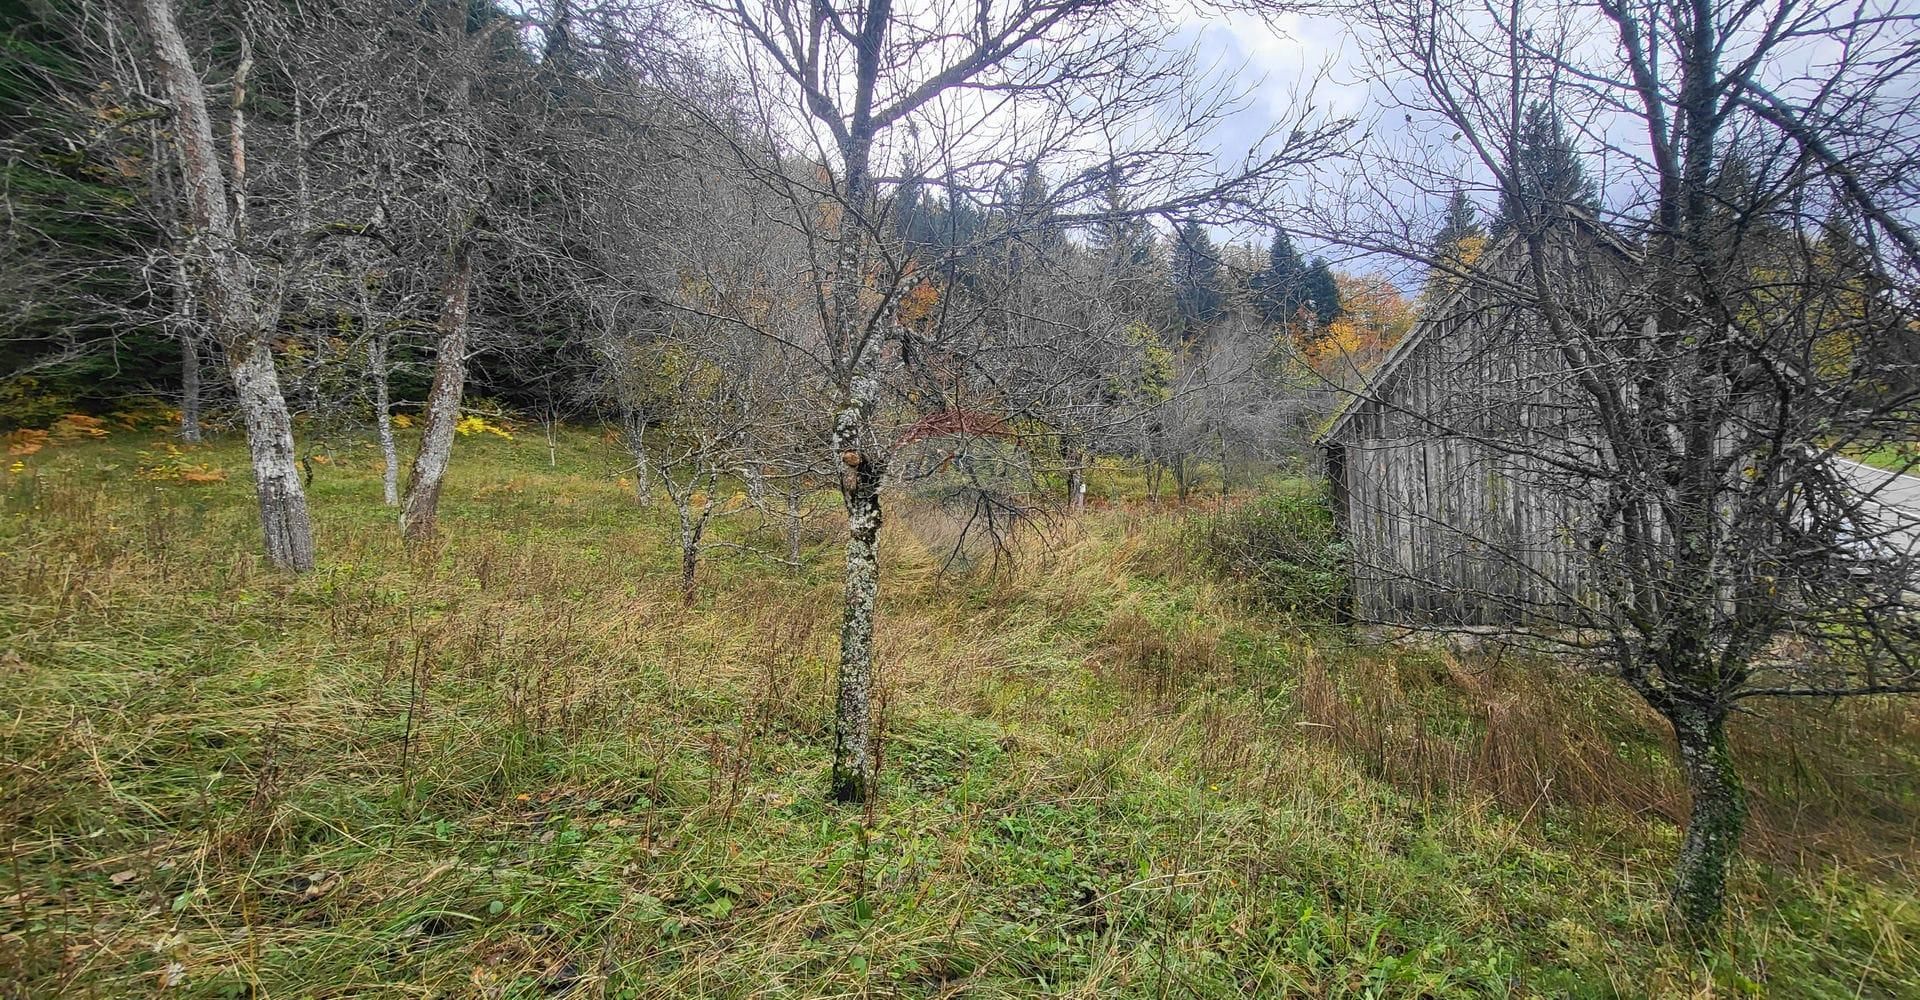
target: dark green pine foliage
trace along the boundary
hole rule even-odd
[[[1017,178],[1003,177],[995,188],[992,202],[978,218],[976,230],[972,234],[972,249],[966,252],[962,277],[977,287],[993,280],[1001,273],[1016,278],[1033,263],[1054,256],[1067,239],[1054,207],[1054,196],[1037,165],[1028,163]]]
[[[1221,268],[1219,256],[1207,231],[1199,221],[1190,218],[1182,222],[1175,232],[1171,266],[1176,313],[1183,325],[1183,339],[1191,341],[1208,325],[1218,319],[1223,310],[1224,295],[1221,283]]]
[[[1304,284],[1307,268],[1285,231],[1276,229],[1269,251],[1267,266],[1250,280],[1250,289],[1256,310],[1268,323],[1281,324],[1292,322],[1306,301]]]
[[[1145,220],[1127,215],[1130,208],[1125,194],[1126,172],[1118,163],[1110,163],[1102,170],[1101,205],[1102,220],[1094,226],[1089,239],[1090,248],[1110,261],[1110,266],[1124,272],[1145,267],[1152,262],[1152,233]]]
[[[70,0],[0,0],[0,183],[9,205],[0,227],[0,428],[44,424],[49,411],[110,409],[124,398],[154,390],[154,380],[176,372],[179,352],[161,322],[171,308],[165,281],[143,273],[147,260],[165,239],[148,211],[147,188],[155,168],[146,135],[153,113],[147,105],[98,86],[88,43],[70,29],[78,21]]]
[[[951,279],[966,279],[977,252],[977,245],[987,221],[978,209],[943,185],[928,184],[922,173],[910,161],[894,195],[893,220],[896,236],[906,248],[908,254],[922,267]]]
[[[1540,226],[1574,208],[1592,215],[1600,205],[1597,187],[1586,175],[1582,159],[1561,117],[1550,105],[1538,100],[1528,105],[1519,133],[1516,172],[1512,189],[1503,192],[1500,207],[1489,229],[1498,238],[1526,220]]]
[[[495,29],[474,69],[471,98],[476,137],[472,169],[483,181],[476,225],[486,236],[476,241],[482,265],[475,269],[470,325],[478,345],[468,365],[468,386],[509,404],[541,412],[556,404],[557,385],[594,364],[584,332],[593,323],[591,302],[576,276],[609,267],[583,226],[597,184],[591,164],[583,162],[577,150],[603,148],[618,138],[604,130],[619,128],[597,113],[598,78],[622,69],[607,62],[608,47],[593,36],[594,23],[580,15],[577,3],[557,4],[536,34]],[[445,239],[449,205],[423,213],[418,252],[437,281],[447,264],[438,242]],[[468,0],[469,36],[514,17],[499,3]]]
[[[1430,254],[1434,261],[1447,260],[1457,253],[1461,242],[1466,239],[1484,236],[1486,232],[1478,220],[1478,208],[1465,191],[1457,190],[1450,197],[1442,225],[1433,242]]]
[[[1306,270],[1301,283],[1305,307],[1310,311],[1319,325],[1324,327],[1340,317],[1342,310],[1339,287],[1325,258],[1315,257]]]

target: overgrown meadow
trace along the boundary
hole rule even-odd
[[[1312,494],[1276,481],[1265,497],[1155,506],[1127,496],[1081,518],[1037,525],[1012,563],[942,572],[939,518],[896,498],[883,536],[881,797],[863,810],[826,804],[838,600],[837,498],[823,492],[800,573],[728,547],[709,554],[695,607],[680,607],[671,509],[636,506],[619,451],[591,430],[461,438],[435,544],[408,549],[380,499],[377,449],[345,438],[310,457],[321,568],[298,579],[263,568],[242,442],[183,448],[154,433],[119,431],[46,443],[0,472],[0,829],[0,995],[255,997],[1198,997],[1920,997],[1920,712],[1895,700],[1775,707],[1735,723],[1757,810],[1724,939],[1696,948],[1667,923],[1663,885],[1684,803],[1655,720],[1604,678],[1510,656],[1382,646],[1325,624]],[[754,543],[750,514],[720,526],[723,541]],[[1110,469],[1095,493],[1132,485]]]

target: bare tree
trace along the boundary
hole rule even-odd
[[[206,92],[176,21],[171,0],[141,0],[138,9],[153,49],[160,80],[175,115],[175,150],[181,166],[181,186],[192,243],[189,252],[201,310],[226,354],[246,429],[268,559],[277,567],[305,572],[314,565],[312,525],[296,466],[291,421],[273,355],[272,337],[278,316],[279,293],[253,259],[257,248],[247,228],[246,81],[252,58],[243,33],[240,63],[235,67],[227,165],[223,165],[215,140]]]
[[[1390,557],[1360,569],[1425,605],[1416,620],[1447,614],[1599,658],[1670,724],[1692,804],[1672,886],[1677,912],[1696,929],[1714,924],[1746,818],[1745,795],[1727,742],[1727,720],[1740,704],[1758,697],[1828,697],[1920,691],[1911,513],[1891,510],[1873,496],[1889,477],[1843,463],[1841,453],[1919,436],[1913,344],[1917,244],[1907,222],[1919,196],[1920,126],[1907,95],[1920,57],[1908,43],[1917,15],[1886,5],[1599,0],[1538,7],[1505,3],[1359,6],[1407,112],[1456,132],[1453,158],[1382,149],[1368,167],[1374,182],[1451,180],[1433,191],[1480,179],[1502,196],[1508,235],[1474,267],[1424,252],[1412,232],[1347,220],[1330,236],[1423,258],[1456,286],[1428,307],[1429,345],[1389,371],[1347,424],[1375,466],[1426,440],[1460,468],[1428,468],[1437,483],[1505,483],[1506,501],[1488,493],[1453,509],[1405,503],[1383,523],[1445,539],[1424,569]],[[1573,186],[1542,181],[1578,159],[1535,148],[1544,114],[1608,154],[1603,220],[1586,215]],[[1524,539],[1471,514],[1476,501],[1532,527]]]
[[[919,162],[940,165],[936,181],[948,191],[992,190],[1008,162],[1087,162],[1102,154],[1131,165],[1131,182],[1153,193],[1131,211],[1139,216],[1259,203],[1285,168],[1324,151],[1336,130],[1289,125],[1239,169],[1221,174],[1194,142],[1219,118],[1224,94],[1195,87],[1193,64],[1166,44],[1174,29],[1146,11],[1106,0],[1034,0],[897,7],[889,0],[836,4],[778,0],[772,3],[712,2],[701,6],[726,19],[747,57],[749,71],[774,109],[766,116],[799,126],[823,164],[819,184],[790,173],[768,178],[794,202],[789,221],[808,235],[820,278],[815,306],[823,340],[817,353],[848,526],[832,793],[840,801],[863,801],[873,784],[874,618],[879,585],[878,541],[889,452],[901,436],[876,423],[883,405],[917,397],[941,412],[964,413],[971,404],[962,393],[983,387],[954,368],[965,354],[937,342],[967,328],[959,316],[943,312],[920,334],[899,320],[900,298],[917,284],[918,265],[885,227],[892,194],[883,173],[914,149]],[[1061,204],[1088,197],[1101,174],[1086,170],[1081,180],[1062,185]]]
[[[431,96],[440,98],[442,134],[434,135],[442,168],[440,203],[444,205],[443,235],[447,265],[436,318],[434,375],[422,419],[421,442],[412,464],[400,518],[403,535],[414,540],[430,537],[436,530],[439,498],[448,466],[467,378],[469,317],[474,281],[474,226],[481,199],[476,192],[475,146],[479,143],[472,98],[474,65],[503,20],[495,19],[472,31],[469,13],[463,6],[447,5],[438,12],[430,43],[441,57],[432,63],[428,75]]]

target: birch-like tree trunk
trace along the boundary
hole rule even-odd
[[[463,243],[456,248],[454,265],[440,309],[434,378],[428,396],[420,445],[413,463],[401,518],[402,534],[411,541],[430,537],[436,531],[438,502],[448,465],[464,392],[467,320],[471,281],[471,257]]]
[[[196,330],[183,330],[180,337],[182,353],[181,373],[182,377],[179,435],[183,442],[198,443],[202,440],[201,425],[202,404],[200,338]]]
[[[254,471],[257,498],[269,560],[276,566],[302,571],[313,568],[314,554],[310,516],[298,472],[290,419],[269,342],[265,336],[254,336],[243,350],[229,346],[232,379],[245,424]]]
[[[471,99],[470,61],[474,45],[466,37],[464,12],[443,29],[450,35],[447,48],[454,61],[448,92],[449,117],[458,133],[449,144],[448,229],[452,246],[450,274],[438,316],[434,376],[424,415],[421,442],[412,467],[401,517],[402,534],[409,540],[425,539],[436,532],[438,504],[451,453],[463,395],[467,361],[467,338],[472,279],[471,231],[474,207],[470,200],[473,170],[466,132]]]
[[[625,438],[634,463],[635,477],[634,488],[636,504],[644,507],[650,504],[652,496],[652,466],[646,447],[646,437],[649,421],[638,409],[628,408],[623,421]]]
[[[1067,498],[1069,510],[1075,514],[1085,512],[1087,493],[1087,470],[1089,462],[1088,452],[1083,448],[1074,447],[1069,450],[1067,477]]]
[[[193,287],[185,255],[177,255],[174,261],[173,278],[175,302],[173,321],[181,347],[181,382],[179,436],[183,442],[196,443],[201,441],[202,386],[201,332],[198,328],[193,307]]]
[[[374,415],[383,464],[382,471],[382,488],[383,502],[390,507],[398,505],[398,458],[392,423],[389,363],[392,332],[374,315],[369,292],[363,283],[361,290],[362,321],[367,337],[369,379],[372,383]]]
[[[138,8],[154,49],[159,79],[174,109],[175,149],[178,154],[203,315],[226,351],[246,431],[268,561],[280,568],[303,572],[313,567],[314,555],[310,517],[296,467],[291,424],[271,348],[272,321],[258,299],[252,265],[240,248],[241,222],[228,204],[244,205],[244,191],[229,189],[215,146],[205,90],[176,23],[171,0],[140,0]],[[243,134],[236,123],[233,163],[244,170]]]

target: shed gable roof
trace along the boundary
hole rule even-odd
[[[1472,275],[1490,273],[1496,266],[1512,259],[1520,240],[1519,234],[1510,232],[1493,245],[1447,295],[1418,321],[1405,337],[1390,350],[1362,389],[1352,394],[1325,430],[1317,436],[1316,444],[1332,444],[1349,430],[1356,416],[1369,403],[1379,401],[1409,357],[1418,352],[1425,343],[1451,325],[1447,320],[1462,297],[1474,287]],[[1629,260],[1638,261],[1640,253],[1608,227],[1580,209],[1568,208],[1567,220],[1578,224],[1578,229],[1596,237],[1595,243]]]

